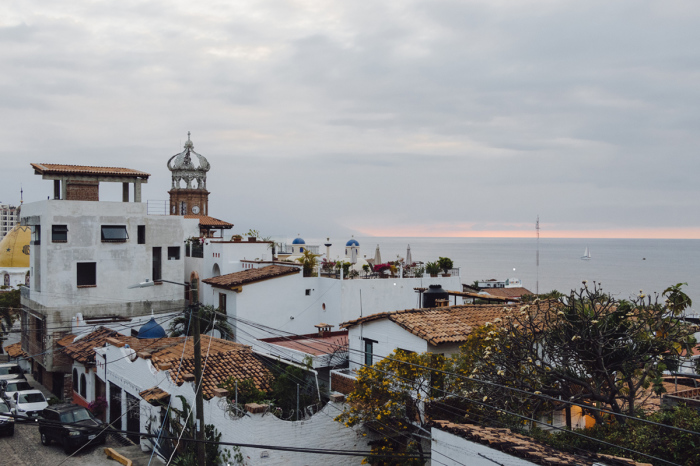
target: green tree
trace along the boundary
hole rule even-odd
[[[233,340],[235,335],[232,327],[221,313],[219,309],[209,305],[199,305],[199,314],[201,325],[201,333],[204,334],[212,330],[219,330],[222,339]],[[170,332],[172,337],[185,336],[193,336],[193,326],[191,325],[188,313],[185,313],[173,319],[169,327]]]
[[[2,353],[2,346],[7,337],[6,333],[9,333],[14,321],[18,318],[20,308],[21,310],[20,297],[20,290],[18,289],[0,291],[0,353]]]
[[[420,354],[396,350],[390,357],[383,359],[372,366],[364,366],[358,372],[354,390],[348,397],[348,404],[343,413],[335,419],[349,427],[359,425],[380,436],[380,440],[372,442],[372,455],[391,454],[393,458],[389,460],[375,456],[371,456],[366,459],[371,464],[396,465],[415,464],[424,464],[425,460],[421,441],[422,431],[428,422],[424,405],[437,395],[444,382],[444,378],[439,371],[445,368],[445,356],[427,353]],[[420,455],[420,460],[406,458],[406,455]]]
[[[444,257],[439,257],[437,263],[440,269],[442,269],[445,274],[447,274],[453,267],[453,262],[450,258]]]
[[[296,261],[302,264],[303,268],[303,273],[306,278],[312,276],[313,272],[316,267],[318,263],[317,256],[307,249],[306,249],[301,257],[297,258]]]
[[[504,308],[503,315],[481,331],[474,333],[455,361],[455,370],[477,380],[454,381],[463,392],[477,393],[497,409],[506,409],[533,416],[545,409],[557,409],[557,402],[545,401],[540,397],[522,394],[500,388],[505,385],[532,393],[599,407],[616,414],[637,415],[640,401],[654,393],[658,395],[664,391],[661,381],[662,371],[676,369],[683,354],[695,345],[692,328],[679,317],[691,300],[681,291],[682,283],[668,288],[660,296],[648,297],[642,293],[632,301],[619,301],[602,291],[599,286],[588,287],[585,282],[582,288],[556,300],[544,301],[537,299],[516,309]],[[585,410],[600,423],[605,420],[600,410]],[[490,382],[495,385],[482,384],[478,380]]]

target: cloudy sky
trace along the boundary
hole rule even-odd
[[[307,1],[48,1],[14,0],[0,2],[0,131],[3,174],[0,202],[17,204],[22,184],[25,202],[46,199],[53,185],[32,173],[30,162],[130,167],[152,173],[143,199],[165,200],[171,182],[166,160],[180,150],[191,130],[196,151],[208,158],[213,170],[208,175],[211,215],[235,223],[235,233],[254,228],[271,235],[454,236],[532,236],[537,215],[547,237],[637,237],[700,238],[700,3],[696,1],[437,0]],[[103,198],[119,199],[120,186],[104,187]]]

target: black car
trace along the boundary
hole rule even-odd
[[[11,414],[10,408],[8,404],[0,399],[0,432],[10,436],[14,435],[14,427],[15,423],[14,418]]]
[[[104,444],[106,439],[105,425],[97,419],[84,407],[72,404],[57,404],[45,408],[41,413],[39,420],[39,430],[42,444],[46,446],[55,441],[63,446],[65,452],[69,453],[75,449],[87,444]]]

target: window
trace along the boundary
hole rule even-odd
[[[74,368],[72,372],[72,377],[73,389],[76,393],[77,392],[79,391],[78,380],[78,374],[77,369]]]
[[[96,286],[96,262],[86,262],[84,263],[77,263],[77,287],[92,287]]]
[[[31,244],[34,245],[40,245],[41,229],[40,225],[36,225],[32,226],[32,237]]]
[[[159,281],[162,277],[161,269],[162,247],[153,247],[152,254],[152,281]]]
[[[85,374],[81,374],[80,379],[80,396],[84,398],[85,400],[86,396],[86,379]]]
[[[311,289],[306,289],[305,291],[305,295],[308,296],[312,295],[311,294]]]
[[[227,304],[226,298],[226,294],[223,293],[219,293],[219,311],[224,314],[226,314],[227,310],[226,309],[226,302]]]
[[[138,244],[145,244],[146,242],[146,229],[145,225],[138,225],[137,230],[137,240]]]
[[[101,228],[101,238],[102,242],[126,242],[129,238],[126,226],[124,225],[103,225]]]
[[[180,247],[178,246],[176,247],[168,247],[167,251],[168,253],[168,260],[180,260]]]
[[[369,339],[363,339],[364,343],[364,364],[367,366],[371,366],[373,363],[373,345],[377,342]]]
[[[68,230],[67,225],[52,225],[52,242],[67,242],[67,234]]]

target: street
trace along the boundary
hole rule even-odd
[[[49,446],[43,446],[40,441],[38,429],[38,424],[27,424],[21,423],[16,423],[14,437],[0,436],[0,463],[5,464],[33,466],[39,465],[44,466],[56,466],[65,460],[65,465],[101,465],[118,466],[118,463],[108,459],[104,452],[104,448],[108,447],[117,448],[121,446],[109,436],[105,445],[98,445],[85,448],[68,459],[61,446],[53,443]]]

